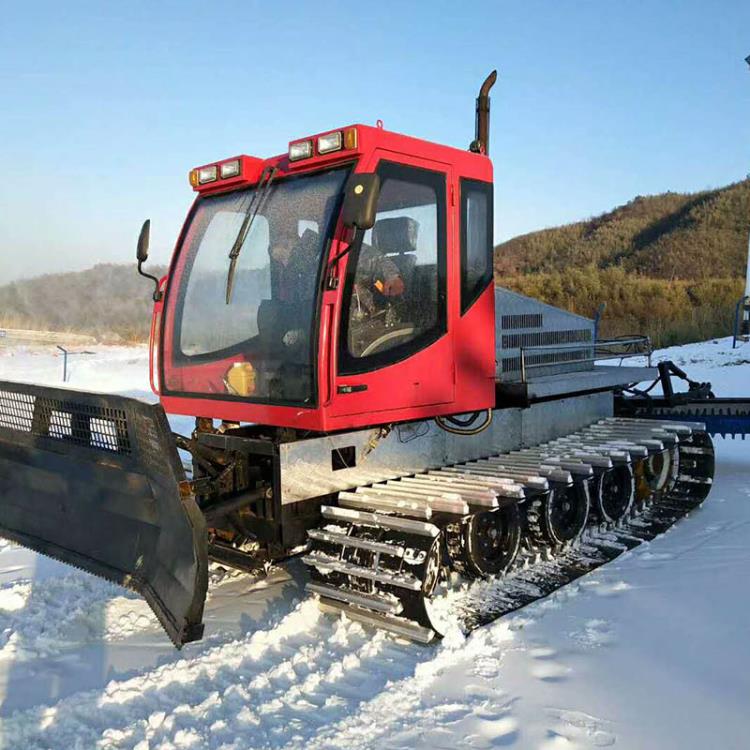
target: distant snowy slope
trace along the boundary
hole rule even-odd
[[[83,271],[45,274],[0,285],[0,326],[68,331],[90,334],[104,341],[143,341],[149,336],[152,308],[152,283],[138,274],[134,262],[126,264],[101,263]],[[159,278],[165,271],[165,267],[151,266],[148,270]]]

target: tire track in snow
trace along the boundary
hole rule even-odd
[[[433,651],[431,659],[418,659],[424,647],[412,646],[413,667],[406,676],[361,704],[356,712],[329,726],[305,744],[305,750],[363,750],[367,748],[462,747],[482,747],[512,742],[519,728],[512,712],[513,697],[489,686],[489,680],[499,672],[504,652],[514,638],[509,621],[486,626],[465,638],[456,626]],[[464,681],[463,676],[484,661],[483,675],[475,674],[476,681],[458,690],[452,689],[451,673],[455,670],[458,686]],[[300,746],[290,743],[283,750],[293,750]],[[457,745],[455,739],[461,735],[465,741]],[[492,674],[486,673],[491,662],[493,666]],[[441,682],[449,687],[441,690]]]
[[[140,633],[162,634],[160,625],[146,602],[138,594],[106,580],[28,552],[33,562],[41,562],[55,569],[41,578],[28,574],[29,565],[16,566],[20,576],[0,585],[0,659],[11,659],[17,663],[69,653],[88,645],[121,641]],[[237,579],[236,575],[212,569],[210,586],[205,605],[210,608],[212,598],[222,594],[221,585]],[[245,576],[249,590],[260,581],[267,580]],[[205,640],[214,644],[221,634],[217,633]],[[0,567],[3,573],[13,572],[12,568]]]
[[[307,600],[280,621],[243,639],[214,647],[193,658],[181,659],[127,680],[110,682],[103,691],[80,692],[50,707],[41,707],[14,714],[2,724],[2,747],[32,750],[94,748],[100,747],[151,750],[155,748],[194,747],[246,750],[248,733],[252,735],[254,748],[294,747],[313,739],[321,728],[343,720],[371,695],[378,694],[390,683],[411,675],[419,663],[431,660],[437,650],[399,643],[382,634],[364,630],[360,625],[321,617],[315,602]]]
[[[47,656],[74,649],[103,638],[107,640],[153,626],[147,605],[118,586],[94,577],[73,572],[63,576],[38,580],[22,578],[0,586],[0,658],[11,658],[17,662]]]

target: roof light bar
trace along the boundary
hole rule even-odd
[[[227,190],[236,186],[252,184],[258,180],[265,164],[265,160],[244,154],[210,164],[193,168],[189,174],[189,181],[194,190],[198,192],[206,191]]]

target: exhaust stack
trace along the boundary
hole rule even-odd
[[[489,130],[490,108],[490,99],[489,94],[490,90],[497,80],[497,71],[493,70],[487,77],[483,83],[476,101],[475,139],[470,145],[469,150],[476,153],[482,153],[489,156]]]

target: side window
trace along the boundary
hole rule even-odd
[[[446,174],[381,161],[378,171],[381,184],[376,221],[372,229],[365,233],[348,266],[342,325],[342,350],[340,360],[342,373],[364,372],[404,358],[436,340],[446,329],[445,282],[446,273],[445,226]]]
[[[491,281],[493,273],[493,253],[492,184],[462,178],[461,183],[461,306],[462,314],[469,308]]]

